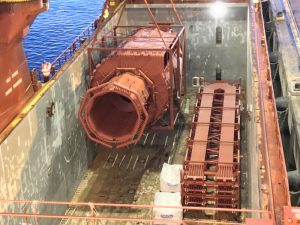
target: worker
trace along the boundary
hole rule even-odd
[[[51,63],[44,61],[44,63],[42,65],[42,70],[44,81],[44,83],[48,81],[49,81],[50,77]]]
[[[56,73],[56,69],[55,65],[51,65],[50,73],[51,77],[52,78]]]
[[[107,19],[109,16],[109,12],[108,7],[104,10],[103,17],[105,19]]]
[[[95,20],[94,23],[94,29],[96,30],[98,26],[99,20],[99,18]]]

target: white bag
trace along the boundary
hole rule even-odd
[[[180,181],[180,170],[182,169],[182,165],[172,165],[165,163],[164,162],[160,176],[160,191],[163,192],[180,192],[181,188]]]
[[[162,192],[157,192],[155,195],[154,206],[172,206],[176,206],[181,207],[181,196],[179,192],[174,193]],[[154,219],[164,220],[168,221],[177,220],[182,220],[183,218],[183,210],[180,208],[156,208],[154,207],[153,210],[154,215]],[[154,224],[163,224],[158,222],[157,222]],[[165,223],[168,224],[172,224],[170,223]]]

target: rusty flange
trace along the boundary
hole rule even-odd
[[[114,147],[119,148],[130,144],[134,144],[140,139],[147,124],[148,118],[148,114],[144,104],[150,95],[143,79],[128,72],[115,77],[108,82],[88,90],[85,94],[79,112],[79,118],[90,139],[98,143],[110,148]]]

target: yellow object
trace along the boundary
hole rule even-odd
[[[105,9],[103,16],[105,19],[109,17],[109,13],[108,9]]]

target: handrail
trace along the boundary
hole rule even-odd
[[[228,213],[245,213],[250,215],[246,218],[252,218],[251,213],[257,213],[263,217],[270,218],[270,211],[259,209],[240,209],[218,208],[207,207],[179,206],[164,205],[134,204],[103,203],[83,202],[61,202],[41,201],[0,199],[0,202],[4,209],[0,210],[0,218],[17,218],[22,219],[26,222],[30,219],[34,219],[38,222],[38,219],[48,219],[77,220],[109,221],[130,222],[155,223],[172,224],[213,224],[228,225],[230,224],[241,225],[246,223],[235,221],[220,221],[203,219],[197,220],[182,219],[178,220],[170,220],[153,218],[153,214],[154,210],[162,209],[185,210],[197,212],[206,211],[206,210],[210,211]],[[139,211],[145,210],[149,212],[148,214],[144,215],[138,213],[133,216],[123,215],[121,214],[115,215],[103,213],[103,208],[118,208],[119,210],[126,209],[135,209]],[[51,213],[40,211],[41,207],[48,207],[52,205],[59,206],[75,209],[73,210],[79,212],[77,213],[68,214],[67,210],[65,214],[56,214],[56,212]],[[12,206],[12,204],[19,207],[13,207],[10,209],[4,207]],[[22,211],[17,209],[22,207]]]
[[[85,30],[82,31],[66,49],[57,57],[54,60],[51,64],[52,65],[50,75],[50,79],[54,78],[58,71],[60,71],[63,66],[69,59],[73,57],[73,56],[82,46],[87,40],[92,40],[92,38],[97,28],[98,24],[99,17],[97,17],[94,21],[87,26]],[[38,70],[38,79],[42,82],[44,82],[44,79],[43,74],[41,70]]]
[[[244,208],[238,209],[226,208],[202,207],[196,206],[198,207],[190,206],[183,206],[161,205],[155,205],[139,204],[135,204],[113,203],[103,203],[97,202],[99,203],[83,202],[74,202],[52,201],[48,201],[26,200],[20,200],[4,199],[0,199],[0,203],[2,204],[7,203],[26,204],[39,205],[56,205],[75,206],[84,207],[94,205],[92,206],[107,207],[111,207],[132,208],[139,208],[150,209],[155,208],[176,209],[192,210],[197,211],[210,210],[222,212],[227,212],[231,213],[234,212],[255,213],[265,214],[269,215],[270,211],[269,210],[261,209],[248,209]]]

